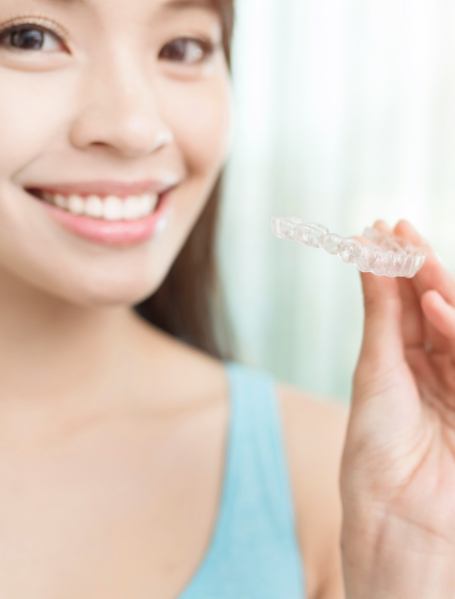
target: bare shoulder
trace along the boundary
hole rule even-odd
[[[334,399],[307,394],[295,387],[279,382],[276,387],[280,407],[293,496],[298,538],[303,558],[303,564],[307,585],[307,593],[309,597],[340,599],[344,596],[343,591],[339,539],[341,528],[341,502],[339,494],[339,472],[348,419],[349,409]]]

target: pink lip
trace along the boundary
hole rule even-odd
[[[79,183],[70,183],[32,184],[26,186],[30,190],[46,191],[50,193],[60,193],[64,195],[76,194],[82,196],[87,196],[93,194],[101,197],[110,195],[114,195],[122,198],[131,195],[140,195],[148,192],[160,194],[171,186],[175,186],[178,180],[173,180],[163,181],[150,179],[131,183],[116,181],[100,180],[96,181]]]
[[[155,233],[162,220],[167,218],[167,214],[172,206],[170,192],[166,192],[161,197],[155,211],[150,215],[142,219],[133,221],[107,221],[73,214],[42,200],[35,198],[48,212],[51,216],[66,229],[80,237],[104,245],[126,247],[145,242]]]

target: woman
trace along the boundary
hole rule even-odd
[[[235,362],[232,354],[220,348],[214,330],[214,302],[219,297],[214,260],[215,224],[224,162],[229,148],[231,109],[229,68],[233,13],[232,1],[134,0],[76,0],[70,3],[35,0],[0,1],[0,202],[1,360],[2,400],[0,404],[1,596],[8,597],[58,598],[255,599],[329,598],[374,596],[373,583],[396,598],[395,571],[387,559],[390,546],[401,551],[408,532],[427,549],[428,500],[416,502],[424,483],[420,479],[400,504],[398,516],[418,516],[412,530],[395,527],[398,518],[388,490],[397,489],[422,453],[415,434],[400,438],[400,430],[425,425],[414,376],[400,352],[398,283],[363,275],[366,309],[364,344],[357,368],[346,443],[347,412],[284,384],[276,384],[266,372]],[[421,323],[443,330],[434,338],[440,352],[452,333],[452,313],[431,288],[455,302],[454,286],[448,274],[431,258],[416,280],[404,282],[407,335],[421,344]],[[393,431],[386,427],[398,391],[403,405]],[[404,236],[418,235],[401,222],[396,232]],[[406,468],[393,462],[402,449],[406,456]],[[342,464],[343,525],[338,479]],[[431,373],[423,368],[419,373],[432,387]],[[405,415],[416,412],[423,417],[409,423]]]

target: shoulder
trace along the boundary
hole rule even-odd
[[[303,559],[309,597],[329,597],[334,599],[343,598],[340,548],[339,543],[342,513],[339,492],[339,472],[348,419],[349,408],[330,398],[307,394],[297,388],[278,381],[276,389],[282,418],[285,446],[289,467],[296,520],[297,533]]]

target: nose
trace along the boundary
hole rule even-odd
[[[136,158],[149,155],[171,143],[174,139],[172,130],[160,115],[160,101],[153,89],[152,76],[144,72],[140,67],[140,61],[135,58],[112,52],[107,60],[99,68],[88,73],[81,86],[81,100],[78,106],[78,112],[72,123],[70,136],[72,144],[80,149],[86,149],[91,146],[103,146],[125,157]]]

